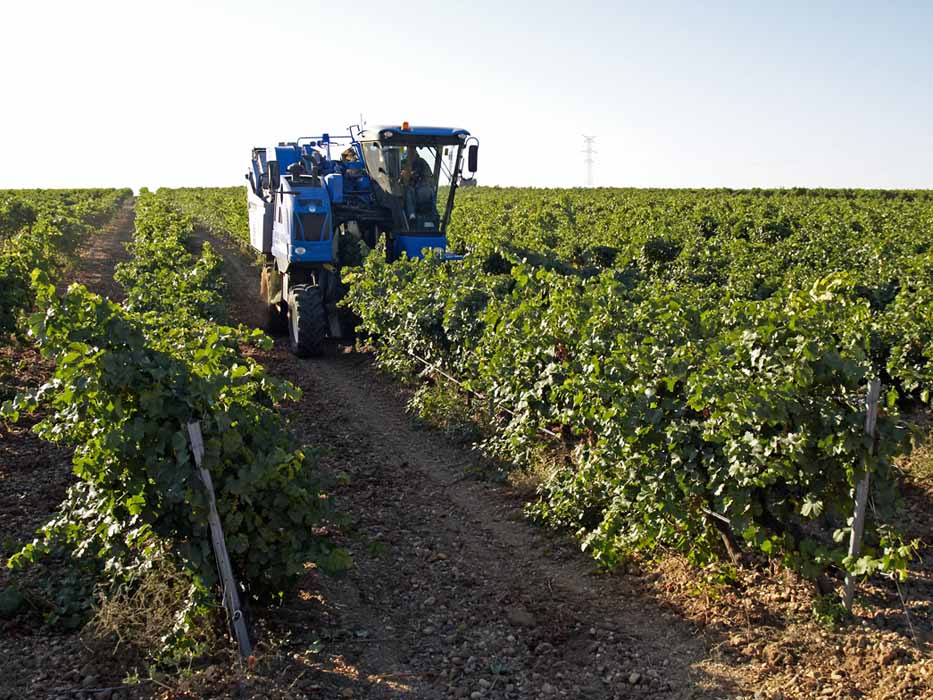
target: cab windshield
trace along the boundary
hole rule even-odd
[[[403,187],[411,181],[413,175],[420,181],[425,180],[436,189],[438,168],[437,149],[432,146],[416,146],[390,145],[377,142],[368,142],[363,145],[364,158],[368,170],[385,192],[401,197]]]
[[[383,192],[398,199],[409,227],[435,229],[439,223],[437,204],[438,186],[449,186],[456,157],[457,146],[429,145],[401,145],[374,142],[365,142],[362,149],[367,169]]]

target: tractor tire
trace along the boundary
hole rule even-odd
[[[299,357],[319,356],[323,353],[327,327],[327,323],[322,294],[318,286],[296,285],[290,289],[288,294],[289,342],[292,353]]]
[[[265,323],[265,329],[271,336],[279,336],[284,335],[288,328],[287,309],[284,303],[273,301],[273,299],[280,289],[280,283],[278,279],[278,273],[273,269],[264,267],[261,273],[260,286],[260,299],[264,303]]]

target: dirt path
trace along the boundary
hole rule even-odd
[[[451,443],[441,433],[415,429],[394,386],[380,377],[367,355],[338,351],[325,359],[306,361],[292,357],[281,338],[272,351],[259,359],[269,368],[299,385],[305,394],[290,414],[301,442],[320,448],[322,469],[333,479],[337,506],[349,519],[336,536],[352,553],[354,565],[341,579],[311,574],[285,614],[270,614],[266,622],[281,633],[288,631],[294,644],[287,659],[280,653],[266,659],[268,673],[276,672],[300,692],[322,691],[322,697],[417,698],[528,698],[551,697],[598,698],[646,697],[671,698],[738,697],[725,667],[713,662],[695,627],[662,608],[626,577],[600,577],[574,544],[553,538],[523,521],[520,500],[507,488],[465,477],[478,456]],[[258,272],[223,240],[211,240],[226,262],[233,317],[250,323],[261,317],[256,295]]]
[[[62,287],[74,282],[82,284],[91,291],[106,296],[116,301],[123,300],[123,288],[113,280],[113,275],[117,265],[128,260],[130,256],[125,245],[132,240],[134,223],[134,203],[132,199],[124,203],[111,221],[100,231],[85,239],[78,252],[78,262],[63,281]]]

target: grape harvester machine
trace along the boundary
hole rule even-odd
[[[448,257],[446,232],[454,203],[455,194],[460,181],[472,181],[477,168],[478,142],[464,129],[410,126],[405,124],[370,128],[351,127],[347,136],[323,134],[253,150],[246,180],[251,245],[264,257],[260,283],[262,297],[268,309],[269,331],[288,331],[291,350],[298,356],[320,355],[326,338],[341,338],[343,331],[337,304],[342,295],[339,267],[359,257],[361,240],[371,249],[384,237],[387,260],[436,254]]]

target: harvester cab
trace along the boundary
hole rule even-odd
[[[247,187],[251,245],[264,256],[260,291],[267,305],[269,331],[287,330],[292,351],[301,356],[321,354],[326,337],[339,338],[344,334],[337,306],[343,292],[339,276],[343,250],[351,249],[356,238],[373,248],[384,234],[387,260],[423,256],[426,251],[452,258],[446,251],[446,230],[453,208],[455,193],[461,180],[473,178],[477,165],[478,142],[463,129],[403,125],[384,126],[339,136],[325,134],[253,149]]]
[[[405,123],[399,127],[382,127],[363,131],[358,137],[366,168],[373,180],[375,198],[391,215],[391,225],[388,229],[387,253],[392,260],[404,255],[419,258],[425,248],[444,254],[446,250],[446,229],[453,208],[455,191],[463,172],[462,159],[464,147],[468,153],[467,171],[475,172],[478,145],[466,130],[429,127],[410,127]],[[438,196],[446,191],[446,195],[441,202],[443,209],[438,207]]]

